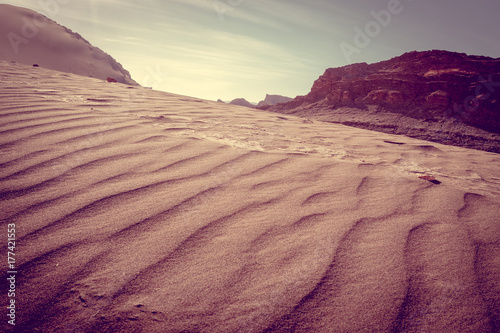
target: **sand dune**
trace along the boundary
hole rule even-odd
[[[28,65],[36,65],[41,67],[105,80],[109,77],[125,84],[138,85],[131,77],[129,72],[124,69],[121,64],[99,48],[93,46],[80,35],[61,25],[41,14],[29,9],[0,3],[0,59],[8,62],[13,61]],[[40,10],[49,8],[58,12],[60,6],[56,3],[37,2]],[[50,90],[43,93],[51,94]]]
[[[455,147],[207,101],[9,63],[0,63],[0,207],[3,231],[8,224],[16,223],[17,307],[16,327],[1,322],[4,329],[22,332],[494,332],[500,325],[500,155]],[[418,178],[423,175],[433,175],[441,185]],[[6,293],[1,293],[1,305],[9,302]]]

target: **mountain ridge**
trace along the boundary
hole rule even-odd
[[[264,106],[272,106],[281,103],[285,103],[293,100],[293,99],[285,96],[277,95],[266,94],[266,95],[265,99],[260,101],[259,103],[255,104],[248,101],[244,98],[236,98],[226,104],[228,104],[248,107],[253,108],[258,108]],[[217,102],[225,103],[225,102],[218,98]]]
[[[131,85],[139,85],[125,68],[110,55],[99,48],[94,46],[79,34],[49,18],[35,11],[26,8],[4,4],[0,4],[0,59],[30,65],[37,65],[44,68],[91,77],[102,79],[112,78],[118,82]]]
[[[413,51],[394,58],[373,64],[359,63],[336,68],[330,68],[314,82],[310,92],[304,96],[298,96],[290,102],[273,106],[261,106],[260,109],[283,113],[290,113],[353,126],[409,136],[471,148],[481,149],[484,140],[491,142],[486,150],[500,151],[500,145],[494,142],[500,133],[500,59],[481,56],[469,56],[465,54],[438,50],[430,51]],[[463,132],[472,133],[469,137],[478,136],[479,140],[463,139],[458,134]],[[420,127],[417,133],[412,133],[415,127]]]
[[[266,96],[264,100],[260,101],[257,105],[257,107],[260,107],[268,105],[275,105],[280,103],[284,103],[292,101],[294,99],[284,96],[278,95],[274,95],[266,94]]]

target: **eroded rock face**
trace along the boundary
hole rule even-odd
[[[404,98],[403,94],[399,91],[389,91],[387,95],[386,100],[387,104],[393,107],[399,107],[403,106],[404,102]]]
[[[315,81],[309,94],[297,97],[291,102],[274,106],[265,106],[261,108],[273,111],[289,113],[298,108],[318,109],[334,111],[344,107],[353,107],[366,110],[373,106],[377,106],[385,112],[400,113],[418,119],[434,118],[440,120],[455,118],[469,125],[500,134],[500,80],[500,59],[462,54],[445,51],[434,51],[418,52],[414,51],[389,60],[373,64],[360,63],[337,68],[327,69],[324,74]]]
[[[449,94],[446,92],[442,90],[438,90],[438,91],[433,92],[429,95],[426,98],[426,104],[428,107],[439,108],[448,106],[450,102]]]
[[[257,107],[275,105],[279,103],[286,103],[291,101],[293,99],[291,98],[279,95],[272,95],[266,94],[266,96],[264,100],[260,101],[257,105]]]

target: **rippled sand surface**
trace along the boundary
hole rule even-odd
[[[9,224],[16,224],[17,314],[15,330],[26,332],[492,332],[500,328],[500,155],[412,139],[165,93],[9,63],[0,63],[0,205],[2,230]],[[0,302],[5,305],[10,300],[2,292]],[[418,177],[433,176],[435,183]],[[3,318],[3,328],[12,329]]]

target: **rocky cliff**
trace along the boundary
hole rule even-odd
[[[266,94],[266,95],[265,99],[261,101],[256,105],[253,104],[247,101],[246,99],[242,98],[237,98],[233,100],[228,103],[229,104],[248,107],[253,108],[258,108],[266,106],[269,107],[275,105],[279,103],[286,103],[292,101],[293,99],[291,98],[279,95],[272,95]],[[218,99],[218,102],[226,103],[220,99]]]
[[[257,105],[257,107],[269,106],[275,105],[281,103],[286,103],[292,101],[293,99],[291,98],[279,95],[272,95],[266,94],[266,96],[264,100],[259,102]]]
[[[366,128],[411,136],[468,147],[482,149],[485,144],[500,147],[500,122],[500,59],[442,51],[431,51],[421,52],[413,51],[389,60],[373,64],[360,63],[337,68],[330,68],[314,83],[310,93],[305,96],[299,96],[289,103],[260,107],[274,112],[291,113]],[[486,149],[500,152],[500,148]],[[416,126],[420,129],[414,134]]]

